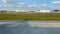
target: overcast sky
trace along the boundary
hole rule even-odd
[[[50,10],[55,9],[60,9],[60,0],[0,0],[0,10],[9,10],[7,9],[12,10],[12,9],[15,10],[15,9],[18,10],[35,10],[46,9]]]

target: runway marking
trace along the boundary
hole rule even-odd
[[[30,23],[28,24],[32,27],[60,27],[60,23]]]
[[[12,21],[12,22],[0,22],[0,24],[12,24],[13,23],[14,24],[14,22],[16,22],[15,24],[21,25],[20,24],[26,24],[27,25],[28,24],[30,27],[60,27],[60,23],[59,22],[55,22],[55,21],[52,22],[52,21],[49,21],[47,22],[47,21],[40,21],[40,22],[37,21],[36,23],[35,21],[29,21],[25,23],[22,22],[22,23],[19,22],[19,23],[17,23],[16,21]],[[55,22],[55,23],[54,22]]]

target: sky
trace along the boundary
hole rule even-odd
[[[43,10],[41,9],[46,10],[52,10],[56,9],[60,10],[60,0],[0,0],[0,10]]]

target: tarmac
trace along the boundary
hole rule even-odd
[[[21,20],[0,20],[0,34],[60,34],[60,21],[33,21]]]

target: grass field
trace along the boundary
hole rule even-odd
[[[60,13],[39,13],[27,14],[10,14],[4,13],[0,13],[0,20],[60,20]]]

